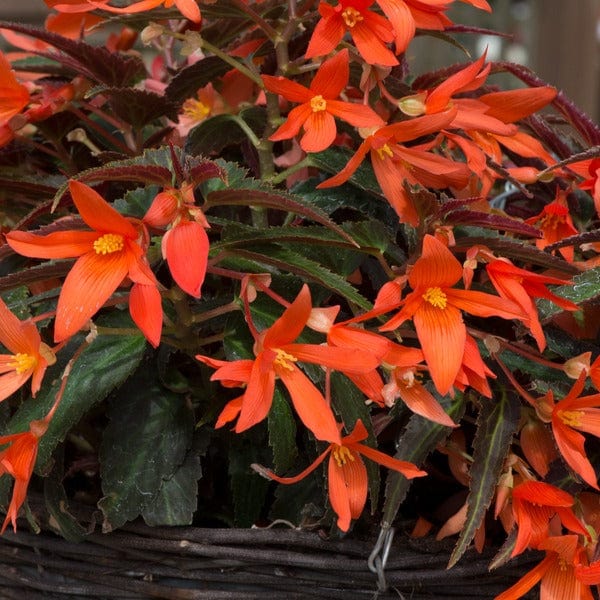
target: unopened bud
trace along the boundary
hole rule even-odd
[[[155,39],[159,37],[163,34],[165,30],[164,26],[157,23],[152,22],[142,30],[141,35],[141,40],[144,45],[148,45]]]

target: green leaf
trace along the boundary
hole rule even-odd
[[[561,297],[572,301],[578,304],[597,299],[600,295],[600,267],[596,267],[575,276],[572,281],[572,285],[568,285],[562,286],[552,289],[552,292]],[[546,319],[564,310],[548,300],[539,300],[537,303],[539,315],[541,320]]]
[[[184,396],[175,394],[159,385],[155,367],[145,362],[119,391],[109,404],[107,412],[110,422],[105,429],[100,450],[100,467],[104,497],[97,503],[104,514],[103,530],[109,531],[135,518],[148,509],[151,521],[161,515],[171,519],[177,517],[170,507],[173,501],[169,492],[175,492],[181,480],[181,474],[165,489],[163,498],[159,500],[164,483],[174,477],[184,462],[192,441],[194,418],[191,408]],[[197,472],[197,465],[192,462],[184,467],[190,475]],[[190,490],[186,490],[188,507]]]
[[[262,264],[274,266],[282,272],[292,273],[306,280],[314,281],[328,289],[343,296],[349,301],[366,310],[371,309],[371,304],[344,278],[334,273],[317,262],[307,258],[290,249],[272,245],[253,251],[237,249],[231,252],[232,255],[241,257]]]
[[[455,565],[467,549],[482,521],[495,493],[498,479],[518,425],[520,414],[520,401],[516,394],[503,390],[502,394],[491,399],[481,398],[481,407],[477,422],[477,429],[474,441],[473,461],[470,472],[470,488],[467,500],[467,517],[449,562],[448,569]]]
[[[269,484],[267,480],[259,476],[249,468],[252,463],[266,464],[269,459],[257,434],[254,430],[251,435],[237,436],[232,439],[229,455],[229,464],[228,468],[234,505],[234,520],[237,527],[250,527],[257,521],[263,509]]]
[[[219,58],[214,56],[209,56],[190,65],[178,71],[174,76],[165,90],[165,97],[175,103],[182,103],[189,98],[195,97],[198,91],[209,83],[215,81],[232,68],[226,63]]]
[[[452,429],[428,420],[418,415],[412,415],[406,428],[397,443],[397,450],[394,458],[411,462],[420,467],[435,447],[451,433]],[[382,528],[390,528],[405,497],[411,484],[411,480],[394,471],[390,471],[386,483],[384,510],[382,520]],[[454,400],[446,397],[442,398],[434,391],[434,395],[450,417],[456,422],[460,421],[465,409],[465,402],[463,394],[457,393]]]
[[[192,525],[193,516],[197,506],[198,482],[202,475],[202,470],[200,462],[200,457],[195,450],[187,453],[184,461],[170,478],[163,482],[158,494],[154,499],[142,512],[142,517],[149,526],[177,526]]]
[[[266,113],[264,107],[252,107],[243,110],[237,115],[220,114],[209,118],[190,130],[184,146],[185,152],[194,155],[209,155],[213,153],[219,153],[228,146],[240,144],[248,139],[248,135],[240,126],[240,118],[255,134],[260,135],[267,121]]]
[[[67,381],[62,399],[51,421],[47,431],[40,440],[37,462],[37,472],[42,472],[46,466],[54,449],[65,437],[69,431],[95,404],[108,396],[114,389],[119,387],[138,366],[146,344],[142,334],[126,336],[99,335],[82,353],[74,365]],[[60,375],[66,365],[67,359],[82,341],[82,336],[77,336],[72,343],[62,350],[57,364],[46,373],[44,386],[38,396],[23,403],[9,423],[6,434],[27,431],[32,420],[41,419],[46,415],[53,403],[62,382]],[[107,327],[117,327],[132,323],[125,313],[113,313],[110,318],[98,320],[98,324]]]
[[[84,539],[88,532],[78,523],[76,519],[68,510],[68,499],[62,483],[64,474],[63,469],[63,453],[61,447],[56,451],[62,455],[56,459],[52,472],[44,478],[44,500],[51,517],[51,523],[53,527],[57,528],[61,536],[67,540],[73,542],[80,542]]]
[[[212,191],[206,197],[205,210],[214,205],[247,206],[266,208],[295,213],[325,226],[355,246],[357,246],[356,242],[345,231],[318,208],[307,203],[299,197],[273,190],[269,191],[244,189],[236,189],[232,186],[231,188]]]
[[[278,473],[284,473],[292,466],[297,456],[298,452],[296,445],[296,423],[291,408],[280,388],[276,386],[273,398],[273,402],[268,416],[269,446],[272,448],[274,469]]]

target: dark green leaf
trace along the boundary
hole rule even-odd
[[[154,366],[144,362],[138,370],[119,391],[109,404],[107,412],[110,422],[105,429],[100,450],[100,457],[103,497],[98,503],[104,515],[104,531],[114,529],[135,518],[148,508],[150,519],[160,514],[174,517],[169,508],[172,501],[167,492],[162,501],[158,501],[164,483],[173,477],[184,462],[192,441],[194,418],[191,408],[183,396],[175,394],[159,385]],[[194,462],[186,466],[187,473],[196,473]],[[178,476],[168,491],[176,489],[180,480]],[[155,502],[159,503],[154,509],[150,508]],[[157,510],[162,505],[162,511]]]
[[[296,445],[296,423],[292,412],[288,402],[277,385],[273,397],[273,402],[268,417],[269,444],[273,453],[273,460],[274,470],[278,473],[285,473],[293,464],[298,452]]]
[[[100,335],[82,353],[74,365],[67,382],[61,402],[51,421],[47,431],[40,441],[37,462],[38,470],[42,471],[47,464],[54,449],[65,437],[68,432],[92,407],[125,381],[138,365],[146,344],[144,337],[140,335],[120,336]],[[45,384],[37,397],[22,404],[10,422],[6,433],[14,433],[28,430],[31,421],[45,416],[53,403],[61,383],[60,375],[68,357],[83,340],[82,336],[77,336],[74,341],[61,352],[58,364],[46,373]],[[125,326],[132,323],[124,313],[113,313],[110,318],[98,320],[98,324],[107,327]]]
[[[394,458],[411,462],[421,467],[429,454],[435,449],[436,445],[447,437],[453,429],[428,420],[418,415],[414,414],[410,419],[406,429],[397,442],[397,451]],[[399,473],[390,470],[386,483],[384,511],[382,521],[382,527],[387,528],[391,526],[411,484],[411,480],[407,479]],[[444,408],[446,412],[455,422],[459,422],[465,410],[465,402],[462,394],[457,394],[455,399],[442,398],[434,392],[436,398]]]
[[[332,272],[320,264],[301,255],[289,249],[272,245],[264,248],[260,251],[232,250],[232,254],[261,264],[274,266],[282,272],[288,272],[297,275],[306,280],[313,281],[343,296],[349,301],[366,310],[371,308],[370,303],[350,284],[342,277]]]
[[[267,480],[259,476],[249,468],[252,463],[265,464],[269,459],[261,446],[252,436],[236,436],[232,441],[229,456],[229,473],[235,513],[234,520],[237,527],[251,527],[259,517],[264,505],[269,484]]]
[[[496,490],[498,479],[518,425],[520,414],[520,402],[517,394],[503,390],[502,394],[491,399],[481,398],[481,407],[477,422],[477,429],[474,440],[473,460],[470,472],[470,487],[467,502],[467,514],[465,523],[462,528],[455,548],[450,558],[448,569],[457,563],[470,544],[483,519]]]
[[[239,119],[243,120],[254,133],[260,135],[265,126],[266,116],[264,108],[258,107],[252,107],[241,111],[238,115],[223,114],[208,118],[192,129],[188,134],[185,145],[185,152],[192,155],[208,155],[214,153],[219,153],[228,146],[238,145],[247,139],[247,135],[238,123]]]
[[[197,507],[198,481],[202,475],[202,471],[199,455],[194,451],[189,451],[186,456],[184,461],[170,478],[163,482],[158,494],[142,513],[145,522],[150,526],[177,526],[190,525]]]
[[[165,96],[171,101],[175,103],[180,104],[189,98],[196,97],[197,91],[205,86],[209,83],[218,79],[231,69],[231,66],[215,56],[208,56],[178,71],[165,90]]]

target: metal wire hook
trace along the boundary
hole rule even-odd
[[[385,576],[385,568],[395,533],[395,528],[384,527],[380,531],[378,538],[370,555],[367,563],[370,571],[377,574],[378,584],[378,591],[385,592],[388,587]]]

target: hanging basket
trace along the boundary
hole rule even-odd
[[[0,545],[0,574],[1,598],[8,600],[67,600],[160,598],[170,600],[224,600],[315,599],[328,600],[393,599],[482,600],[494,598],[537,562],[535,557],[523,556],[492,572],[488,569],[494,550],[480,554],[470,550],[453,569],[446,570],[451,544],[444,542],[413,540],[398,535],[392,543],[385,568],[378,573],[370,570],[367,563],[376,540],[324,539],[317,533],[278,528],[264,529],[224,529],[148,527],[142,524],[134,524],[108,534],[92,533],[79,543],[70,542],[46,530],[37,535],[23,529],[16,534],[6,533]]]

